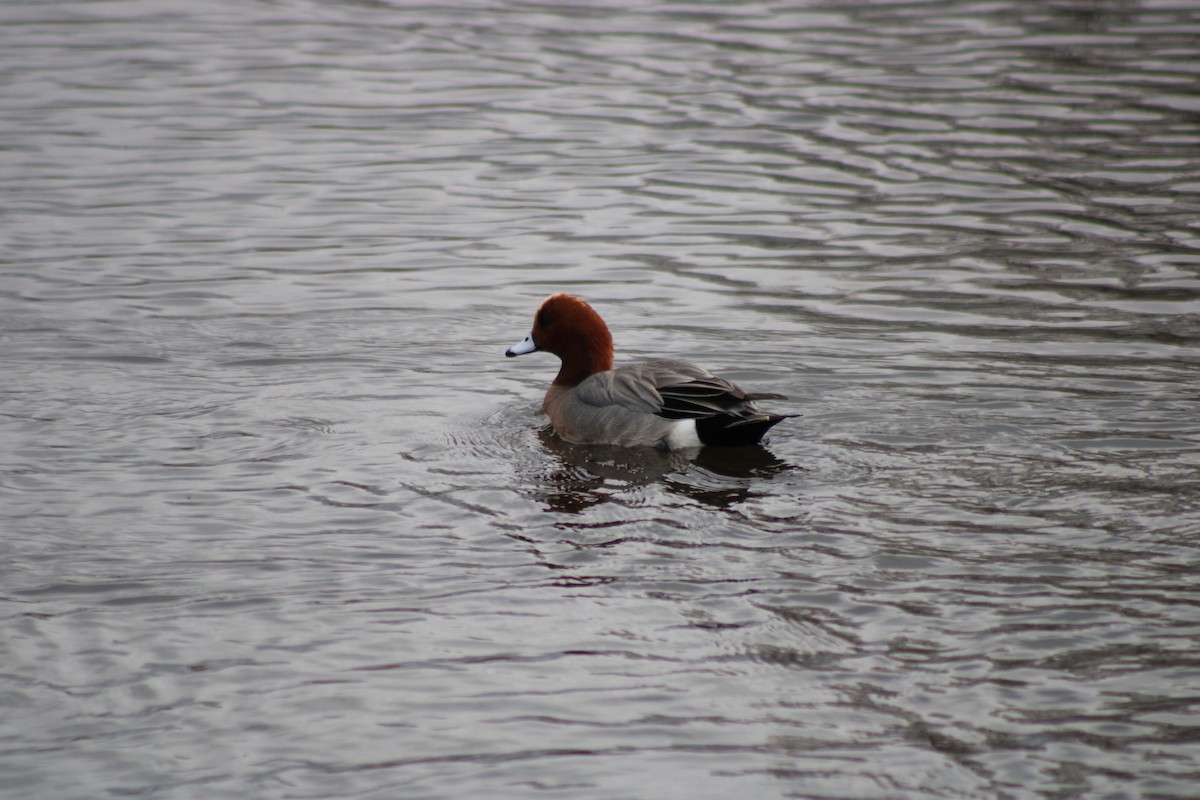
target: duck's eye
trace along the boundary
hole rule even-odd
[[[536,317],[536,324],[540,327],[548,327],[553,321],[553,316],[548,312],[543,310],[538,313]]]

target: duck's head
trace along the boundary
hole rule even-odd
[[[562,361],[562,366],[554,384],[573,386],[592,374],[613,369],[613,345],[611,333],[603,320],[591,306],[581,299],[570,294],[558,293],[545,299],[536,313],[531,333],[521,341],[506,351],[506,356],[511,357],[542,350],[556,354]]]

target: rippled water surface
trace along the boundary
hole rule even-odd
[[[469,3],[451,7],[386,2],[54,0],[0,5],[0,792],[4,798],[945,798],[1196,797],[1200,760],[1200,5],[1172,0],[1027,2]],[[619,362],[654,355],[691,358],[755,390],[788,393],[777,409],[805,415],[777,427],[766,447],[680,455],[567,445],[545,431],[538,403],[557,365],[548,354],[505,360],[544,295],[561,289],[588,297],[615,330]]]

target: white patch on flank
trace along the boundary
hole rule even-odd
[[[675,450],[701,447],[702,443],[697,433],[695,420],[685,419],[676,422],[671,428],[664,440],[669,450]]]

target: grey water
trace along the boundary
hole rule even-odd
[[[0,798],[1180,798],[1200,796],[1200,5],[1175,0],[690,2],[476,0],[459,5],[303,0],[49,0],[0,6]],[[584,295],[613,327],[618,364],[656,355],[692,359],[752,390],[787,394],[771,407],[792,414],[763,447],[679,453],[570,446],[546,431],[539,400],[558,365],[545,353],[505,360],[544,296],[559,290]]]

